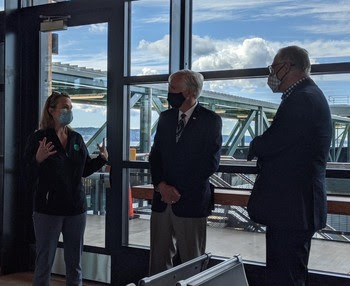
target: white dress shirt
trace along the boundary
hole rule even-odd
[[[186,114],[185,121],[185,125],[186,125],[190,118],[194,110],[198,104],[198,101],[196,101],[196,102],[190,109],[185,112],[181,112],[183,111],[179,110],[178,118],[178,122],[181,118],[181,115],[184,114]]]

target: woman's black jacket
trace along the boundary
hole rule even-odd
[[[90,175],[101,168],[107,162],[99,156],[95,159],[91,159],[85,144],[80,134],[74,131],[69,131],[66,148],[63,148],[54,129],[47,129],[37,131],[29,137],[25,150],[24,161],[25,161],[26,185],[29,190],[34,192],[33,207],[33,211],[51,215],[61,215],[65,216],[81,214],[87,210],[87,206],[85,194],[82,185],[82,178]],[[57,152],[46,159],[42,163],[38,164],[35,158],[39,145],[39,141],[43,140],[45,136],[48,142],[52,142]]]

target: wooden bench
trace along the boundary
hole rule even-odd
[[[250,194],[250,190],[230,189],[215,189],[214,196],[214,200],[215,204],[226,205],[231,205],[244,207],[248,205],[247,204]],[[339,196],[331,195],[327,195],[328,209],[328,214],[335,214],[350,215],[350,197]],[[153,197],[153,185],[143,185],[141,186],[135,186],[131,187],[132,197],[136,199],[140,199],[151,200]]]

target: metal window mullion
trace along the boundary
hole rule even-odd
[[[348,129],[347,136],[347,162],[349,162],[350,160],[350,129]]]
[[[192,0],[183,0],[183,23],[183,57],[181,60],[180,64],[180,68],[187,69],[191,69],[191,65],[192,45]]]
[[[192,0],[171,0],[170,5],[170,37],[169,68],[170,74],[180,69],[190,69],[191,45],[191,31],[192,20],[191,14]]]

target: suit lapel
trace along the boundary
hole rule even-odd
[[[171,141],[175,146],[176,142],[176,132],[178,121],[179,111],[178,109],[174,109],[174,111],[172,115],[170,124],[169,129],[171,140]]]

